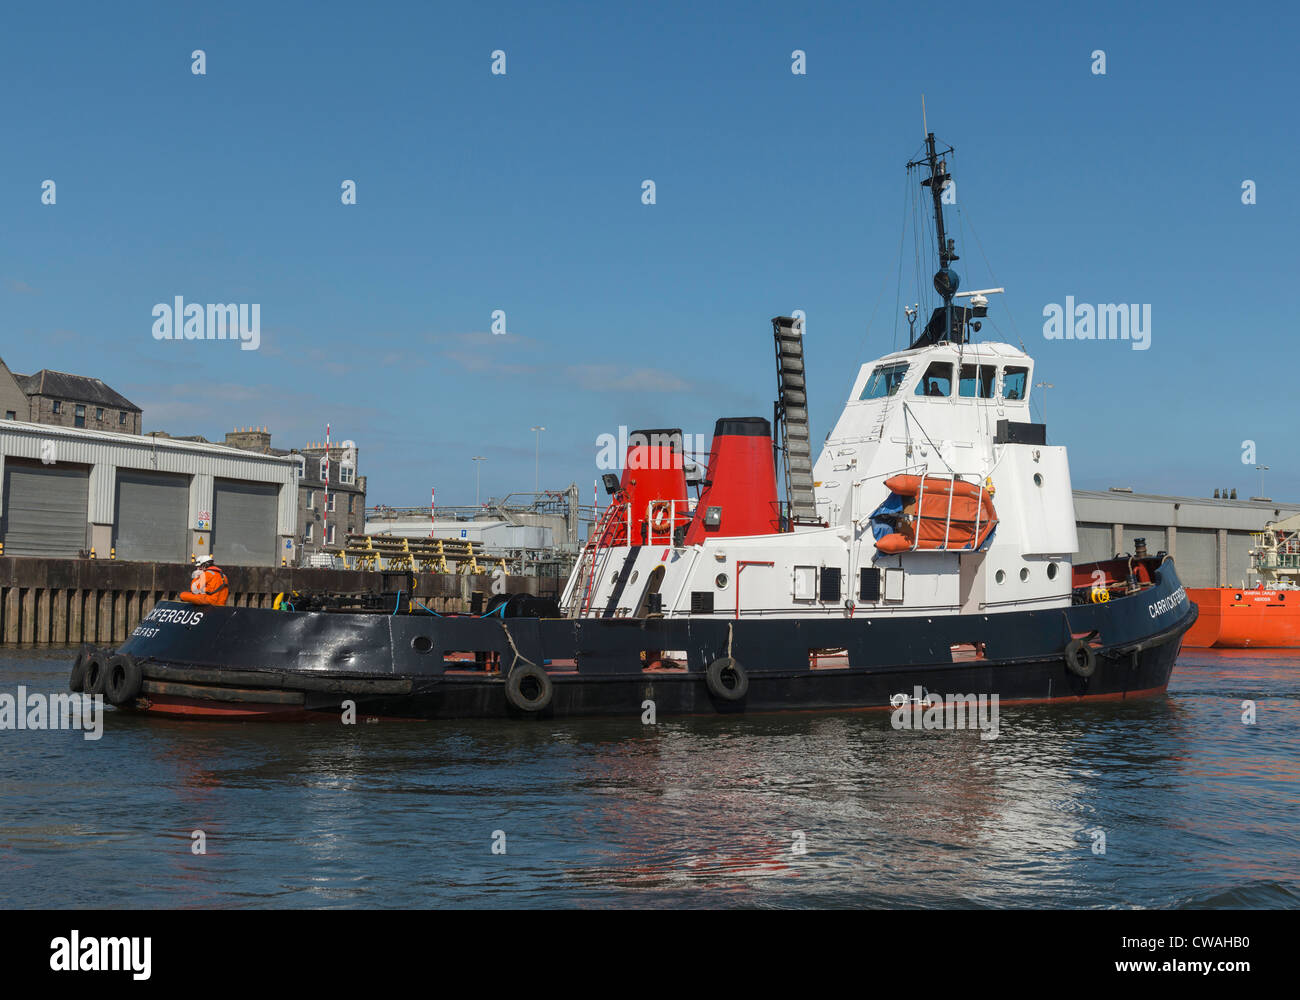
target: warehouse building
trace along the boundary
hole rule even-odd
[[[280,565],[282,560],[296,564],[297,465],[289,458],[253,454],[224,446],[173,439],[6,420],[0,423],[0,539],[5,556],[95,557],[166,562],[189,562],[192,556],[211,552],[219,563],[230,565]]]
[[[286,450],[271,448],[271,432],[265,427],[245,427],[225,434],[225,445],[268,455],[288,456],[295,463],[298,488],[297,513],[295,543],[300,561],[305,565],[341,553],[346,546],[349,534],[362,534],[365,530],[366,493],[367,483],[366,476],[358,474],[358,448],[354,441],[309,444],[299,449]]]
[[[1300,504],[1288,504],[1258,499],[1247,500],[1174,497],[1134,493],[1124,488],[1104,491],[1074,490],[1074,500],[1079,546],[1076,563],[1109,558],[1117,553],[1133,551],[1135,538],[1145,538],[1149,553],[1165,551],[1175,558],[1179,578],[1187,587],[1251,586],[1259,580],[1250,571],[1251,532],[1260,532],[1266,524],[1300,512]]]

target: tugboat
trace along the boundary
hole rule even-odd
[[[1252,536],[1251,568],[1261,579],[1255,587],[1223,588],[1188,588],[1189,596],[1199,609],[1199,618],[1184,638],[1185,646],[1202,648],[1300,648],[1300,514],[1272,523]]]
[[[186,606],[161,602],[116,653],[86,649],[74,667],[73,686],[102,691],[124,709],[174,716],[218,718],[337,718],[348,702],[363,716],[406,718],[640,716],[651,701],[658,715],[891,708],[915,691],[996,694],[1002,703],[1133,698],[1165,691],[1183,636],[1197,616],[1169,558],[1126,557],[1073,566],[1078,546],[1066,448],[1046,443],[1046,426],[1030,419],[1034,360],[1008,343],[972,343],[996,288],[961,293],[954,241],[947,236],[941,193],[952,177],[932,132],[912,164],[932,197],[939,266],[932,282],[939,301],[908,347],[861,366],[845,406],[813,462],[801,320],[780,316],[772,320],[779,384],[773,415],[718,419],[704,470],[687,461],[680,432],[671,428],[631,435],[622,474],[605,476],[610,498],[567,582],[560,602],[504,598],[482,615],[438,615],[400,600],[381,612]]]

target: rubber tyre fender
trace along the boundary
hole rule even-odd
[[[705,672],[706,684],[711,694],[723,701],[740,701],[747,694],[749,683],[747,674],[741,665],[733,658],[724,656],[710,663]],[[735,678],[735,687],[728,687],[724,680],[724,676],[729,673]]]
[[[134,700],[141,690],[142,682],[142,671],[135,659],[129,654],[117,654],[108,659],[104,672],[104,694],[108,701],[116,707]]]
[[[86,659],[84,676],[83,693],[90,695],[103,694],[108,672],[108,664],[112,655],[100,649],[94,649]]]
[[[1096,653],[1088,643],[1081,639],[1076,638],[1071,640],[1065,649],[1063,655],[1067,669],[1081,678],[1090,678],[1096,670]]]
[[[82,692],[85,685],[87,661],[97,651],[92,644],[83,643],[72,667],[69,679],[69,689],[73,692]]]
[[[515,708],[528,713],[537,713],[547,708],[550,704],[553,696],[554,686],[545,670],[534,664],[518,664],[508,675],[505,686],[506,699]],[[538,694],[530,699],[523,690],[524,681],[533,680],[539,688]]]

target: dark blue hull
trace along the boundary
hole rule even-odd
[[[1107,603],[973,615],[735,620],[719,616],[661,619],[553,619],[276,612],[249,608],[201,608],[162,603],[119,651],[138,664],[142,680],[136,696],[122,699],[122,707],[183,716],[337,717],[349,701],[360,715],[420,719],[641,715],[650,701],[657,716],[695,714],[888,708],[913,694],[998,695],[1001,703],[1149,696],[1165,690],[1183,637],[1197,614],[1169,561],[1152,565],[1154,586]],[[526,690],[522,699],[507,695],[512,670],[543,672],[543,694]],[[710,665],[729,658],[728,686],[709,676]]]

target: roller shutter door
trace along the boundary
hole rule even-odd
[[[212,532],[212,551],[219,565],[273,565],[276,557],[277,524],[279,487],[273,484],[255,483],[231,480],[217,480],[214,486],[214,502]]]
[[[117,559],[160,562],[184,562],[188,559],[187,542],[189,495],[189,480],[186,476],[124,470],[119,472],[116,487],[114,542]]]
[[[1110,524],[1105,525],[1078,523],[1077,528],[1079,548],[1074,560],[1075,563],[1087,563],[1111,558],[1114,554],[1112,543],[1112,528]]]
[[[1231,587],[1252,586],[1259,582],[1257,574],[1253,573],[1250,566],[1249,551],[1253,543],[1249,532],[1229,531],[1227,546],[1227,586]]]
[[[1217,532],[1212,529],[1201,529],[1179,528],[1176,534],[1176,546],[1175,565],[1180,580],[1185,586],[1198,587],[1213,587],[1218,585],[1217,568]]]
[[[62,465],[43,465],[10,458],[5,462],[3,492],[3,537],[5,554],[15,556],[44,556],[74,558],[88,547],[88,501],[89,471],[86,467]]]

